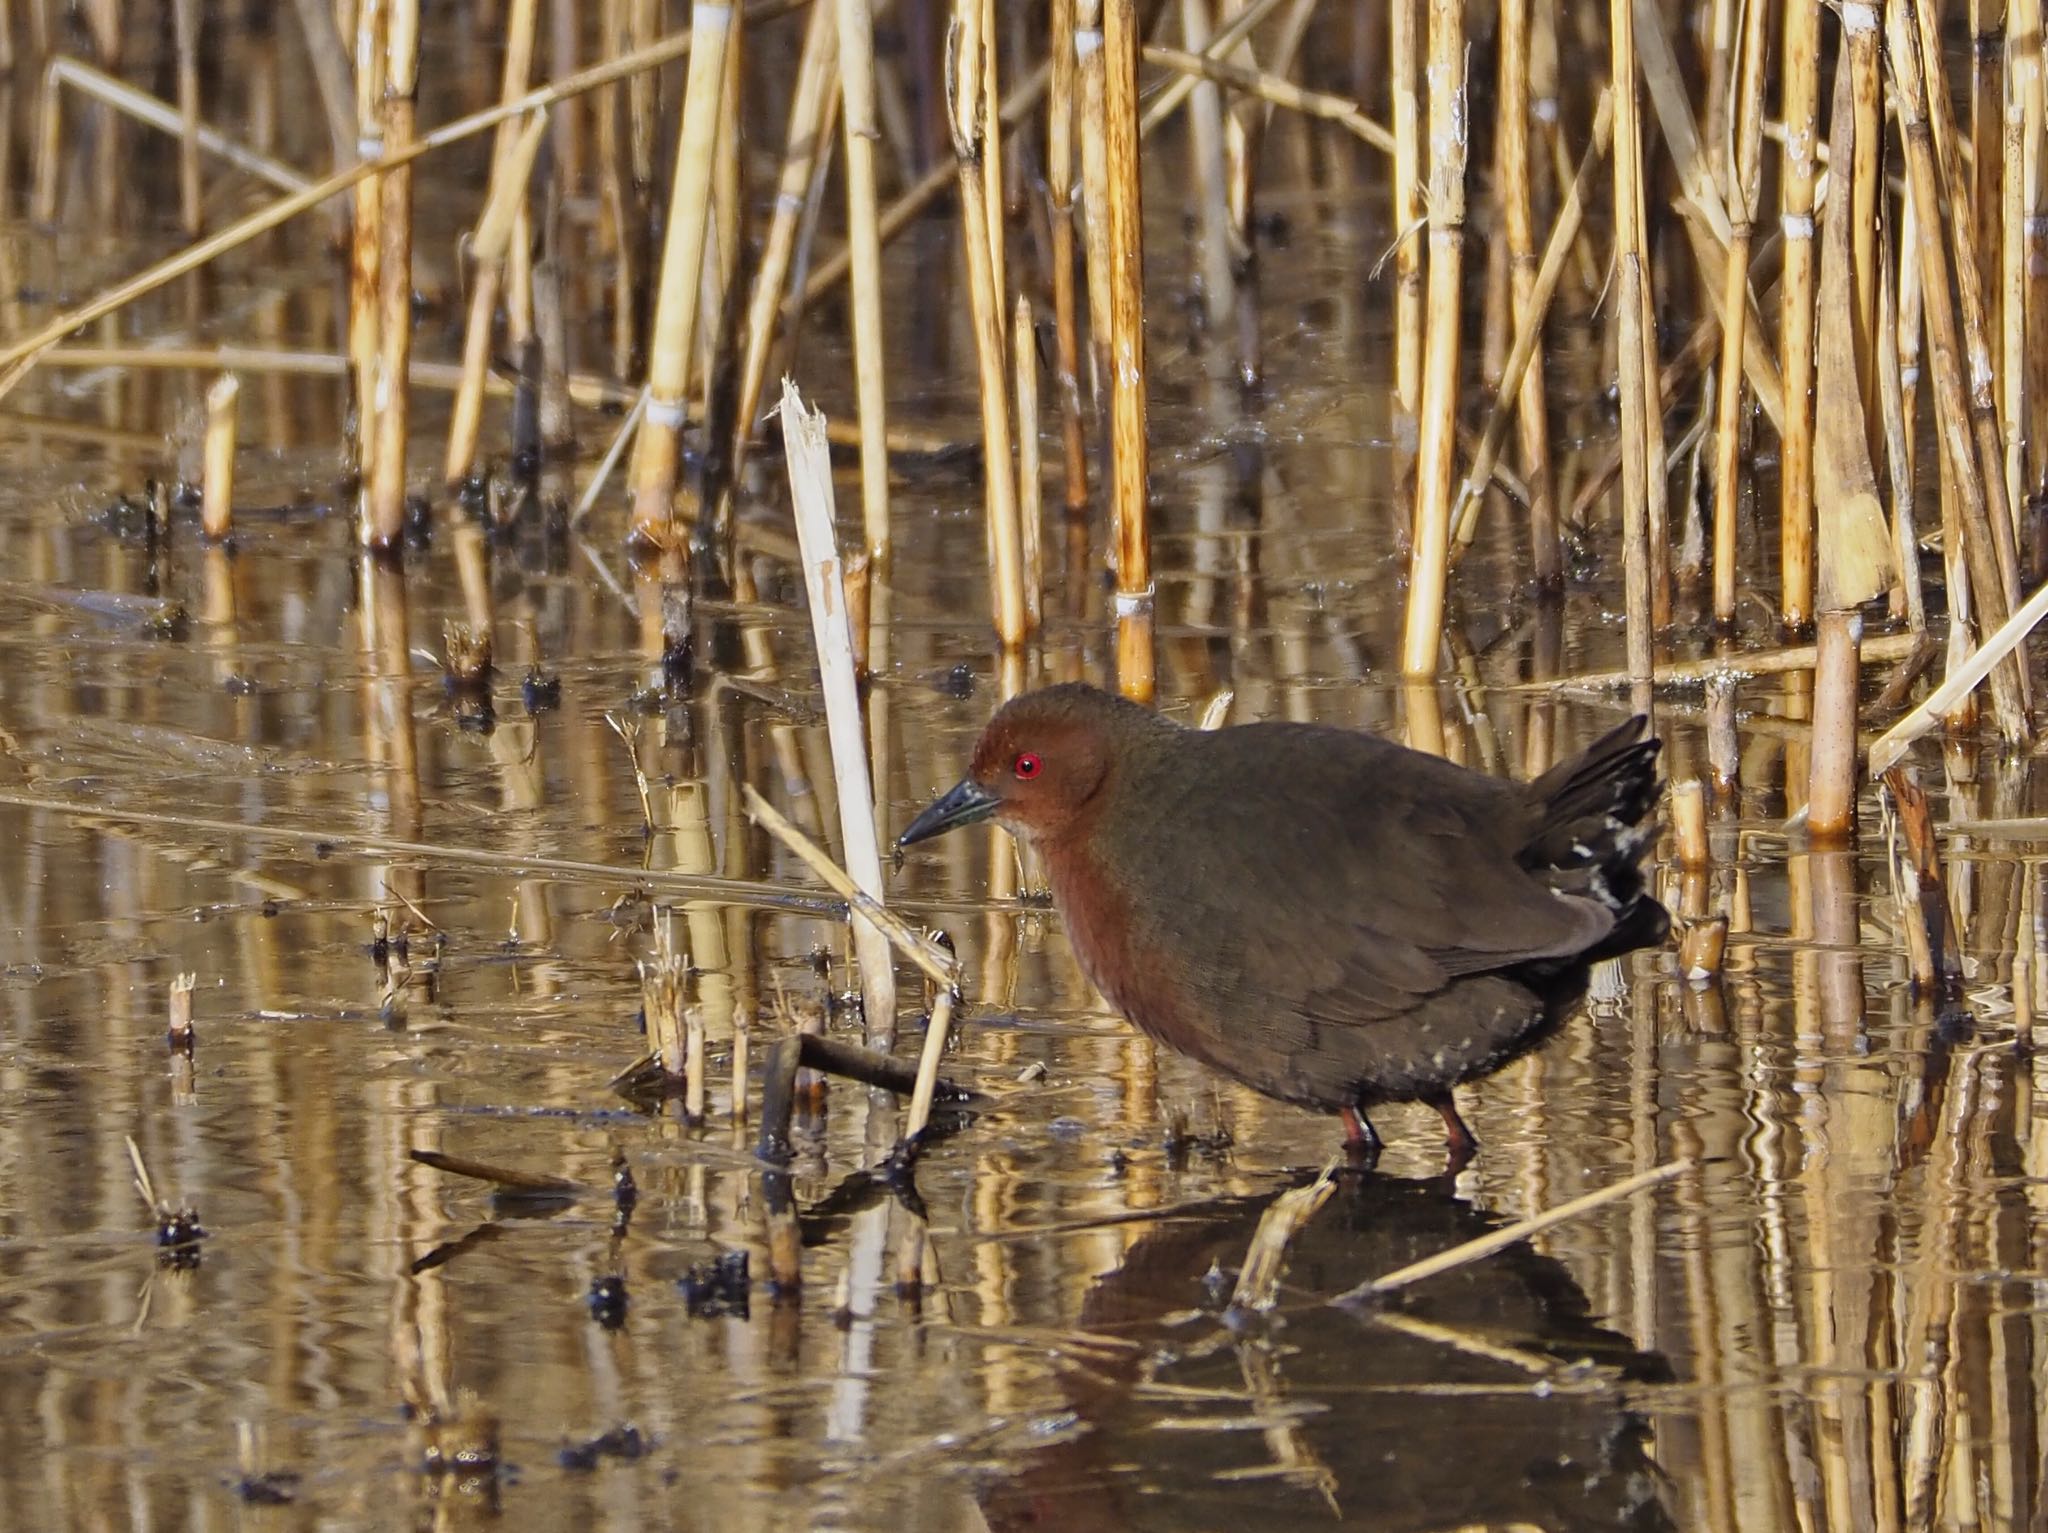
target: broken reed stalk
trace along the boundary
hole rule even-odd
[[[1423,354],[1409,586],[1402,645],[1402,673],[1411,680],[1435,675],[1441,639],[1448,566],[1451,496],[1454,486],[1458,369],[1460,364],[1462,252],[1465,220],[1466,92],[1462,0],[1428,0],[1429,179],[1428,214],[1427,338]]]
[[[801,552],[809,609],[821,676],[847,869],[861,890],[878,903],[884,888],[876,826],[876,811],[858,691],[853,636],[846,607],[841,558],[835,538],[830,454],[822,415],[807,408],[792,381],[784,379],[781,408],[786,465]],[[888,940],[872,919],[856,909],[852,925],[864,1001],[865,1040],[870,1047],[887,1053],[894,1039],[896,987]]]
[[[707,1082],[706,1077],[706,1033],[705,1018],[702,1008],[692,1005],[683,1010],[685,1111],[690,1123],[701,1123],[706,1115]]]
[[[206,537],[217,542],[231,534],[240,384],[233,372],[221,374],[207,390],[201,498],[201,523]]]
[[[1103,35],[1103,136],[1108,175],[1110,431],[1110,519],[1116,555],[1117,685],[1123,696],[1149,704],[1154,694],[1153,603],[1147,488],[1147,414],[1144,330],[1143,244],[1136,73],[1138,46],[1137,0],[1106,0]]]
[[[998,283],[996,246],[1001,228],[991,222],[987,175],[996,158],[989,153],[984,75],[988,57],[983,0],[955,0],[948,40],[946,87],[950,129],[960,184],[960,201],[982,425],[986,536],[991,584],[991,609],[998,638],[1005,647],[1019,645],[1026,635],[1009,403],[1009,369],[1005,339],[1005,300]]]
[[[1042,548],[1043,491],[1037,353],[1032,305],[1027,295],[1018,294],[1011,334],[1011,350],[1015,373],[1015,417],[1018,449],[1017,468],[1017,504],[1021,599],[1026,637],[1042,627],[1043,571]]]
[[[1361,1284],[1333,1298],[1330,1303],[1340,1305],[1370,1302],[1403,1288],[1485,1258],[1555,1226],[1660,1185],[1693,1169],[1695,1161],[1683,1159],[1663,1164],[1577,1198]]]
[[[655,915],[653,955],[639,964],[648,1051],[662,1072],[672,1079],[683,1078],[687,1064],[687,1052],[683,1037],[684,991],[688,967],[675,948],[672,914],[664,910]]]
[[[1939,725],[1991,672],[2013,654],[2048,613],[2048,582],[2044,582],[2012,616],[1961,664],[1953,667],[1940,685],[1874,743],[1869,749],[1869,769],[1873,776],[1882,775],[1902,757],[1912,742]]]
[[[196,973],[181,973],[172,980],[168,993],[168,1018],[166,1040],[169,1047],[175,1052],[189,1054],[193,1050],[196,1038],[193,1016],[193,994],[196,983]]]
[[[1140,52],[1145,63],[1167,68],[1199,81],[1212,81],[1243,94],[1340,127],[1390,157],[1396,143],[1389,129],[1369,117],[1357,101],[1341,95],[1303,88],[1276,74],[1234,64],[1211,56],[1212,41],[1205,40],[1195,52],[1147,43]]]
[[[197,147],[281,191],[294,193],[308,185],[307,178],[289,165],[250,148],[203,121],[187,125],[178,111],[158,98],[81,61],[61,55],[51,58],[44,72],[39,110],[45,114],[61,113],[61,87],[68,86],[156,130],[174,136],[188,133]],[[60,161],[51,143],[47,152],[40,147],[35,156],[35,180],[31,198],[32,218],[47,224],[57,220]],[[53,125],[46,121],[41,132],[46,144]]]
[[[1817,621],[1812,740],[1808,805],[1808,837],[1817,845],[1841,845],[1853,839],[1858,760],[1857,723],[1861,616],[1853,610],[1822,611]]]
[[[1276,1306],[1288,1246],[1334,1193],[1339,1162],[1333,1160],[1313,1182],[1284,1191],[1264,1210],[1240,1268],[1229,1308],[1238,1313],[1267,1313]]]
[[[690,369],[702,283],[712,175],[717,152],[726,49],[739,22],[732,5],[714,0],[693,0],[690,51],[650,345],[647,380],[648,404],[636,442],[630,477],[633,500],[630,540],[640,550],[681,552],[673,527],[673,504],[681,463],[680,434],[686,415]]]
[[[1696,985],[1718,977],[1724,966],[1726,942],[1730,924],[1727,915],[1717,915],[1693,920],[1685,925],[1679,939],[1678,969],[1681,976]]]
[[[1745,424],[1742,408],[1744,381],[1743,358],[1748,338],[1750,258],[1760,194],[1762,121],[1764,116],[1767,5],[1754,4],[1743,7],[1732,112],[1736,126],[1725,197],[1731,227],[1723,266],[1722,335],[1714,420],[1712,580],[1714,622],[1726,630],[1735,623],[1737,590],[1737,537],[1741,484],[1740,463]]]
[[[1941,873],[1939,853],[1927,800],[1912,768],[1900,763],[1884,771],[1883,780],[1908,847],[1906,857],[1892,857],[1894,874],[1906,915],[1909,953],[1912,959],[1915,985],[1924,995],[1960,980],[1962,973],[1956,924]]]
[[[1815,225],[1819,91],[1819,6],[1800,3],[1785,6],[1781,76],[1785,140],[1780,179],[1781,217],[1784,251],[1780,291],[1780,368],[1784,386],[1784,415],[1781,431],[1780,508],[1781,621],[1788,631],[1798,633],[1812,624],[1815,587],[1813,476],[1813,402],[1815,322]]]
[[[744,1125],[749,1117],[748,1094],[752,1019],[753,1015],[751,1007],[742,1005],[734,1011],[730,1066],[730,1114],[734,1125]]]
[[[470,245],[470,296],[462,356],[462,377],[452,407],[443,471],[444,482],[453,490],[467,478],[473,465],[480,428],[483,394],[490,363],[506,244],[511,236],[513,206],[523,201],[539,139],[536,125],[545,121],[537,114],[527,125],[528,148],[511,117],[500,123],[495,135],[485,207]],[[512,0],[503,24],[505,48],[501,69],[500,102],[515,100],[527,90],[533,54],[537,0]]]
[[[1817,646],[1808,644],[1706,656],[1688,660],[1666,661],[1658,666],[1656,678],[1659,685],[1690,682],[1712,683],[1716,677],[1758,676],[1810,670],[1816,665]],[[1496,684],[1495,690],[1504,692],[1611,689],[1631,684],[1632,671],[1624,669],[1580,673],[1542,680]],[[1867,663],[1903,660],[1914,654],[1922,638],[1909,632],[1874,636],[1861,643],[1861,658]]]
[[[404,534],[413,316],[413,200],[411,167],[401,164],[374,181],[380,197],[377,267],[378,303],[376,368],[371,400],[375,424],[375,448],[370,458],[362,534],[368,547],[394,549]],[[420,0],[388,0],[384,89],[379,107],[380,137],[385,149],[402,149],[416,140]]]
[[[957,961],[952,953],[869,895],[816,844],[770,804],[751,784],[744,784],[743,799],[748,815],[772,834],[844,900],[876,925],[894,946],[942,990],[958,986]]]
[[[1887,39],[1893,66],[1896,110],[1905,152],[1909,205],[1914,211],[1920,285],[1920,306],[1934,382],[1937,430],[1949,487],[1955,498],[1963,554],[1968,568],[1969,594],[1984,632],[2002,627],[2010,611],[1986,494],[1986,480],[1978,469],[1952,305],[1933,137],[1928,118],[1928,95],[1913,0],[1886,0]],[[2002,736],[2015,744],[2030,737],[2020,662],[2011,655],[1990,671],[1993,710]]]
[[[889,470],[885,439],[886,424],[881,265],[875,153],[881,136],[876,105],[872,0],[836,0],[848,227],[856,406],[861,436],[861,477],[865,554],[880,570],[886,570],[889,547]]]
[[[958,999],[957,989],[947,986],[940,986],[935,997],[921,1050],[915,1083],[905,1121],[904,1133],[906,1138],[913,1138],[926,1128],[938,1079],[939,1068],[948,1043],[954,1010]]]
[[[1055,379],[1061,410],[1064,502],[1070,513],[1084,510],[1089,502],[1085,430],[1080,405],[1080,358],[1075,265],[1074,175],[1075,171],[1074,113],[1077,78],[1075,43],[1075,0],[1050,0],[1049,37],[1049,77],[1045,180],[1049,214],[1055,337]],[[1016,336],[1012,344],[1022,348],[1026,341]]]

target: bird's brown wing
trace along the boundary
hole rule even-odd
[[[1613,914],[1596,901],[1557,894],[1519,866],[1515,855],[1539,820],[1529,791],[1362,734],[1304,726],[1248,726],[1174,743],[1204,759],[1151,774],[1158,785],[1111,835],[1128,842],[1126,867],[1144,863],[1146,884],[1167,896],[1148,903],[1137,939],[1185,956],[1177,981],[1211,1007],[1225,1012],[1279,1006],[1318,1023],[1363,1024],[1402,1015],[1455,978],[1583,952],[1611,930]]]

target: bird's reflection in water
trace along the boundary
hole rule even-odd
[[[1345,1525],[1391,1533],[1462,1528],[1670,1529],[1663,1479],[1647,1453],[1647,1426],[1630,1404],[1631,1385],[1669,1376],[1665,1363],[1591,1321],[1586,1296],[1563,1265],[1522,1244],[1404,1291],[1377,1312],[1338,1309],[1319,1302],[1364,1280],[1487,1233],[1502,1221],[1455,1197],[1447,1180],[1408,1180],[1353,1174],[1292,1243],[1278,1321],[1233,1329],[1221,1322],[1230,1287],[1214,1273],[1241,1260],[1269,1196],[1227,1205],[1220,1216],[1147,1235],[1088,1294],[1080,1327],[1141,1344],[1127,1362],[1093,1363],[1065,1376],[1078,1429],[1030,1455],[982,1493],[990,1529],[1273,1530]]]

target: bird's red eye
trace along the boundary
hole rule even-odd
[[[1042,769],[1042,761],[1038,755],[1025,751],[1017,756],[1014,763],[1014,772],[1016,777],[1022,780],[1029,780],[1038,776]]]

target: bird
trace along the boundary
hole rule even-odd
[[[1079,966],[1104,997],[1146,1035],[1272,1098],[1341,1116],[1348,1151],[1370,1160],[1383,1144],[1367,1113],[1385,1103],[1420,1101],[1442,1114],[1450,1165],[1461,1168],[1478,1146],[1452,1095],[1455,1087],[1497,1071],[1554,1035],[1584,995],[1593,963],[1665,940],[1670,916],[1647,887],[1641,863],[1655,830],[1660,743],[1638,715],[1531,782],[1495,778],[1360,730],[1308,723],[1256,722],[1204,731],[1081,682],[1021,694],[1002,705],[979,735],[966,776],[912,819],[897,849],[991,818],[1037,851]]]

